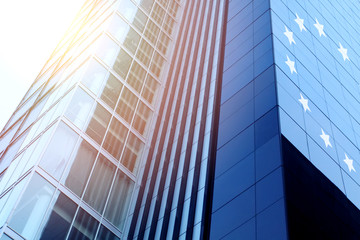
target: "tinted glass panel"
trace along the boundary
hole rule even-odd
[[[79,209],[79,211],[77,215],[69,236],[69,239],[76,239],[87,240],[94,239],[98,226],[99,223],[95,219],[82,209]]]

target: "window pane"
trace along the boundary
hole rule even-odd
[[[136,55],[136,56],[144,65],[148,67],[150,62],[151,57],[154,50],[152,46],[149,44],[143,39],[142,40],[140,44],[139,49]]]
[[[104,149],[108,151],[114,158],[119,159],[122,151],[125,140],[128,130],[124,125],[120,123],[117,119],[113,118],[113,119],[108,132],[106,136],[105,140],[103,144]]]
[[[102,35],[98,41],[99,41],[97,44],[97,50],[95,51],[95,55],[99,57],[102,60],[108,65],[111,67],[114,63],[116,55],[118,52],[120,48],[115,42],[106,35]]]
[[[135,54],[135,52],[140,40],[140,36],[131,28],[130,28],[123,43],[126,48],[127,49],[133,54]]]
[[[155,24],[155,23],[150,20],[149,20],[148,24],[145,30],[145,36],[149,39],[151,43],[155,45],[157,38],[159,34],[160,30]]]
[[[154,20],[161,26],[162,22],[162,21],[164,18],[165,12],[161,6],[156,3],[153,10],[152,11],[151,15]]]
[[[81,81],[84,85],[96,95],[98,95],[98,94],[101,89],[104,80],[107,74],[107,70],[98,62],[94,59],[91,59],[90,61],[87,69],[83,76],[83,78]]]
[[[120,238],[119,238],[113,233],[105,227],[106,226],[101,225],[97,237],[98,240],[120,240]]]
[[[85,131],[87,134],[99,144],[101,144],[111,117],[111,114],[103,107],[99,104],[97,104],[95,109],[94,109],[91,117]]]
[[[112,108],[114,108],[119,97],[122,86],[123,86],[119,80],[115,78],[111,73],[109,77],[110,78],[108,78],[100,97],[102,100]]]
[[[128,54],[122,49],[121,49],[118,56],[117,55],[116,61],[113,67],[114,71],[118,74],[124,79],[125,79],[130,67],[132,59],[129,54]]]
[[[67,187],[80,197],[82,195],[84,188],[89,176],[97,154],[97,150],[84,140],[82,140],[81,143],[77,149],[75,154],[73,154],[74,157],[72,158],[68,167],[64,174],[63,181]]]
[[[157,93],[159,85],[159,84],[154,78],[149,75],[148,76],[145,85],[144,90],[143,88],[142,96],[151,104],[153,104],[156,98]]]
[[[55,190],[55,188],[38,174],[35,174],[32,178],[14,212],[9,224],[10,227],[27,239],[34,239],[36,233],[51,200],[51,198]]]
[[[40,166],[47,172],[55,178],[59,179],[74,148],[76,142],[79,136],[73,131],[64,123],[61,121],[49,144],[40,162]]]
[[[77,88],[75,93],[71,101],[65,114],[66,117],[75,125],[82,130],[85,125],[88,117],[88,116],[91,111],[94,101],[94,99],[89,96],[85,91],[80,88]]]
[[[131,87],[132,86],[139,94],[141,90],[145,79],[146,73],[146,72],[139,64],[134,61],[134,62],[131,68],[127,81]]]
[[[80,208],[77,214],[75,221],[73,225],[68,239],[74,239],[89,240],[94,239],[98,226],[99,223],[89,214],[81,208]]]
[[[118,10],[122,16],[123,16],[130,22],[132,22],[135,16],[137,9],[137,7],[129,0],[123,0],[119,2],[121,3],[120,4]]]
[[[164,64],[164,59],[161,55],[156,52],[155,52],[152,63],[150,68],[151,72],[152,72],[156,75],[154,76],[160,77],[161,72]]]
[[[134,114],[135,109],[138,99],[138,97],[129,90],[126,88],[124,88],[120,98],[120,100],[116,109],[116,112],[124,119],[129,123],[130,123]]]
[[[142,141],[135,136],[132,132],[129,136],[125,149],[123,157],[121,163],[125,166],[131,171],[134,173],[138,172],[137,171],[139,159],[141,155],[143,148],[144,145]]]
[[[109,161],[103,156],[101,154],[96,164],[92,174],[84,196],[84,200],[91,206],[95,209],[100,213],[102,213],[109,191],[115,172],[116,166]]]
[[[65,239],[69,229],[76,210],[77,209],[77,205],[67,197],[61,193],[57,199],[54,206],[52,208],[51,212],[49,216],[45,221],[44,226],[40,235],[40,239],[45,239],[43,240],[52,239],[54,240],[59,239]]]
[[[145,104],[140,101],[135,117],[134,121],[133,126],[138,132],[144,136],[145,136],[147,132],[147,128],[149,124],[150,118],[152,113],[151,109],[146,106]]]
[[[118,171],[111,194],[109,200],[105,213],[105,217],[118,228],[122,231],[123,229],[130,201],[134,184],[134,182],[122,172]]]

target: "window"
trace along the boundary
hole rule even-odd
[[[138,161],[141,155],[144,145],[145,144],[132,133],[130,133],[125,149],[124,154],[121,161],[123,165],[127,167],[128,169],[134,173],[138,172],[137,171],[139,161]]]
[[[94,163],[97,155],[97,150],[84,140],[81,140],[81,143],[77,147],[69,164],[64,174],[62,182],[73,192],[80,197],[82,194]]]
[[[149,123],[152,112],[145,104],[140,101],[138,108],[136,112],[134,121],[133,126],[138,132],[144,136],[145,136],[147,131],[147,127]]]
[[[90,61],[86,71],[83,76],[82,83],[83,84],[96,95],[98,95],[101,90],[104,80],[107,74],[107,70],[98,62],[94,59],[92,58]]]
[[[67,163],[74,148],[76,142],[79,136],[73,131],[64,123],[60,122],[44,154],[40,163],[41,168],[42,168],[56,179],[59,179]]]
[[[88,116],[91,111],[94,101],[94,99],[89,96],[85,91],[80,88],[77,88],[75,93],[73,97],[65,114],[65,115],[72,123],[78,127],[78,128],[83,129],[86,123]]]
[[[88,185],[84,196],[84,200],[91,206],[95,209],[100,213],[103,211],[105,203],[107,199],[114,175],[115,174],[116,166],[113,164],[102,155],[101,154],[96,163],[95,167],[93,171]]]
[[[159,85],[159,84],[154,78],[149,75],[148,74],[147,78],[144,89],[143,88],[142,96],[151,104],[153,104],[155,101]]]
[[[115,59],[116,56],[120,48],[110,37],[105,34],[103,35],[102,35],[98,41],[97,45],[97,50],[95,51],[95,55],[97,56],[109,66],[112,67],[114,63]]]
[[[129,54],[128,54],[122,49],[121,49],[116,59],[116,61],[113,67],[114,71],[118,74],[119,74],[121,78],[125,79],[130,67],[132,60],[132,59]]]
[[[97,237],[98,240],[105,240],[103,239],[110,240],[120,240],[120,238],[119,238],[113,233],[104,226],[102,225],[101,224]]]
[[[141,90],[144,82],[145,80],[146,72],[139,64],[134,61],[134,62],[131,68],[129,75],[127,79],[128,84],[134,88],[139,94]]]
[[[113,118],[110,127],[103,144],[104,149],[108,151],[114,158],[119,159],[123,148],[128,129],[115,118]]]
[[[39,227],[47,209],[50,202],[55,189],[51,184],[37,174],[34,174],[30,182],[22,196],[20,201],[17,206],[9,223],[9,226],[18,233],[22,235],[25,239],[34,239],[37,231]]]
[[[81,208],[80,208],[77,214],[75,221],[73,225],[68,239],[73,239],[90,240],[95,238],[95,236],[98,226],[99,223],[89,214]]]
[[[100,97],[104,102],[112,108],[114,108],[119,97],[120,93],[121,90],[123,86],[120,81],[111,74],[107,80]]]
[[[124,226],[125,221],[129,205],[132,194],[134,183],[130,178],[120,171],[118,171],[115,180],[110,196],[108,204],[105,213],[105,218],[107,219],[122,231]]]
[[[61,192],[54,201],[55,203],[46,219],[42,230],[41,228],[40,238],[45,240],[50,239],[65,239],[69,230],[71,224],[77,208],[76,204],[63,194]]]
[[[120,98],[120,100],[116,109],[116,112],[124,119],[129,123],[131,123],[132,118],[134,114],[135,109],[138,99],[135,94],[132,93],[129,89],[125,88],[124,88]]]
[[[150,62],[150,60],[154,50],[152,46],[149,44],[143,39],[142,39],[138,50],[136,56],[144,65],[148,67]]]
[[[103,107],[99,104],[97,104],[95,109],[92,111],[91,115],[92,115],[87,125],[85,132],[100,145],[102,141],[104,136],[111,117],[111,114]]]

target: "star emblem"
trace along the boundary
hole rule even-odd
[[[310,113],[311,111],[308,105],[308,99],[305,99],[301,93],[300,92],[300,95],[301,99],[300,97],[299,101],[302,105],[304,109],[305,112],[308,110]]]
[[[342,55],[345,62],[346,60],[346,59],[350,61],[350,60],[347,54],[347,49],[343,47],[341,43],[339,42],[340,49],[339,47],[338,50]]]
[[[296,43],[293,37],[293,32],[289,31],[287,27],[285,25],[285,30],[284,34],[288,39],[291,46],[292,43],[296,44]]]
[[[289,67],[292,75],[293,72],[297,73],[296,69],[295,68],[295,62],[290,60],[288,56],[287,54],[287,61],[284,62],[289,66]]]
[[[304,19],[299,18],[298,14],[296,12],[296,19],[293,20],[299,25],[299,27],[301,32],[303,31],[301,30],[307,31],[307,30],[304,25]]]
[[[356,171],[353,165],[353,160],[348,158],[347,154],[345,152],[345,157],[344,162],[346,163],[348,167],[350,172],[353,170],[355,173]]]
[[[320,136],[324,141],[326,147],[330,146],[332,149],[332,146],[329,139],[329,135],[325,134],[326,133],[322,130],[324,129],[321,129],[322,133]]]
[[[319,33],[320,38],[323,34],[326,38],[326,35],[323,29],[324,29],[324,25],[320,24],[316,18],[315,21],[316,19],[316,24],[314,24],[314,25],[317,29]]]

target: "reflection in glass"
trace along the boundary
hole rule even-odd
[[[130,133],[125,149],[124,154],[122,158],[122,164],[128,168],[128,169],[134,173],[138,172],[137,171],[139,160],[140,157],[144,146],[144,143],[132,133]]]
[[[34,174],[32,178],[14,212],[9,223],[9,226],[18,233],[22,235],[25,239],[34,239],[36,233],[39,227],[47,209],[49,204],[50,204],[51,198],[55,190],[55,188],[38,174]]]
[[[135,109],[138,99],[138,97],[129,90],[126,88],[124,88],[120,98],[120,100],[116,109],[116,112],[124,119],[129,123],[130,123],[134,114]]]
[[[115,78],[111,73],[106,83],[101,94],[100,98],[107,104],[112,108],[114,108],[119,97],[122,86],[123,86],[119,80]]]
[[[102,225],[101,224],[97,237],[98,240],[120,240],[120,238],[119,238],[113,233],[104,226]]]
[[[106,218],[118,228],[121,230],[123,229],[128,208],[131,197],[131,193],[134,185],[134,182],[122,172],[118,171],[115,180],[110,196],[108,204],[106,208],[105,215]]]
[[[153,104],[156,98],[157,91],[159,86],[159,84],[154,78],[149,75],[148,74],[147,79],[144,88],[142,92],[142,96],[151,104]]]
[[[136,56],[144,65],[148,67],[150,62],[151,57],[154,50],[152,46],[143,39],[142,39],[138,50]]]
[[[129,75],[127,79],[128,84],[134,88],[139,94],[141,90],[145,79],[146,73],[146,72],[138,63],[134,61],[134,62],[129,73]]]
[[[119,74],[121,78],[125,79],[130,67],[132,60],[132,59],[129,54],[128,54],[122,49],[121,49],[116,59],[116,61],[113,67],[114,71],[118,74]]]
[[[68,239],[86,240],[90,240],[95,238],[95,235],[99,224],[97,220],[93,218],[93,217],[81,208],[80,208],[78,212],[74,223],[71,229],[71,231]]]
[[[93,139],[100,145],[102,141],[105,134],[105,132],[111,117],[111,114],[103,107],[99,104],[97,104],[96,107],[91,114],[92,115],[87,125],[85,132]]]
[[[63,181],[68,188],[80,197],[81,197],[86,183],[89,176],[95,160],[97,154],[97,150],[84,140],[82,140],[77,149],[75,154],[73,154],[73,158],[70,160],[70,164],[65,172],[63,177]]]
[[[40,239],[48,240],[49,239],[56,240],[60,240],[65,239],[76,211],[77,205],[62,193],[57,197],[54,207],[53,205],[48,217],[44,220],[44,226],[40,234]]]
[[[93,171],[88,185],[84,196],[84,200],[91,206],[95,209],[100,213],[102,213],[112,181],[117,167],[113,164],[102,155],[101,154],[96,163],[95,167]]]
[[[92,58],[90,61],[87,69],[83,76],[83,78],[81,81],[84,85],[96,95],[98,95],[98,94],[101,89],[104,79],[107,75],[107,71],[99,62]]]
[[[73,97],[65,114],[66,117],[75,125],[82,130],[85,125],[85,124],[94,102],[94,99],[89,96],[85,91],[80,88],[77,88],[75,93]]]
[[[144,136],[146,135],[148,123],[149,123],[151,115],[152,112],[150,108],[148,108],[145,104],[140,101],[138,108],[135,115],[133,126],[138,132]]]
[[[97,44],[97,49],[95,53],[95,55],[99,57],[102,60],[109,66],[113,66],[115,59],[116,55],[118,52],[120,48],[110,37],[105,34],[101,36],[98,43]]]
[[[128,130],[128,129],[115,118],[113,118],[110,127],[103,144],[104,149],[108,151],[114,158],[119,159],[122,151],[125,140]]]
[[[67,163],[74,148],[76,142],[79,136],[73,131],[64,123],[60,122],[40,162],[40,166],[47,172],[55,178],[59,179]]]

